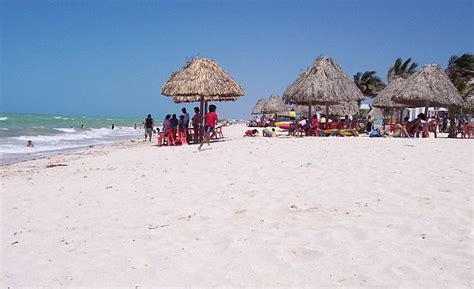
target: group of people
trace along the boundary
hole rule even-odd
[[[204,127],[202,124],[203,117],[199,107],[194,107],[194,115],[192,119],[184,106],[181,110],[181,114],[178,118],[176,114],[167,114],[163,121],[163,125],[161,132],[166,136],[170,133],[175,138],[178,133],[184,135],[188,141],[192,141],[195,143],[200,143],[198,150],[201,150],[204,143],[210,145],[209,141],[215,135],[215,129],[218,119],[217,112],[216,114],[217,107],[211,104],[208,108],[209,112],[204,117]],[[144,123],[145,131],[145,139],[150,141],[154,132],[160,133],[160,129],[156,127],[154,120],[149,113]],[[188,130],[190,127],[190,123],[192,126],[192,132],[193,139],[190,139],[191,135]]]

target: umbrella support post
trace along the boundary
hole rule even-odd
[[[202,116],[201,119],[200,131],[199,132],[198,141],[201,142],[203,138],[204,119],[204,96],[201,96],[200,103],[200,112]]]

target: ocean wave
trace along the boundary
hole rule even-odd
[[[137,135],[138,133],[136,129],[125,127],[119,127],[114,130],[107,128],[98,128],[86,129],[77,131],[73,128],[54,128],[65,133],[58,134],[54,135],[36,135],[30,136],[24,135],[15,137],[11,137],[10,140],[17,141],[25,142],[29,140],[36,141],[41,141],[51,143],[71,142],[72,141],[89,140],[111,138],[131,136]]]
[[[4,131],[8,131],[8,128],[0,128],[0,130]]]
[[[4,116],[0,116],[0,121],[4,121],[8,119],[8,117]]]
[[[74,133],[76,130],[73,128],[52,128],[55,130],[68,133]]]
[[[82,147],[86,147],[90,145],[106,144],[137,137],[141,137],[141,132],[132,128],[120,127],[114,130],[107,128],[86,129],[70,133],[61,133],[54,135],[25,135],[13,137],[5,137],[0,144],[0,154],[31,154],[52,152],[66,149],[70,149]],[[28,140],[32,141],[34,145],[33,149],[25,146]]]

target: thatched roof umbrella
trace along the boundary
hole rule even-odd
[[[274,95],[269,98],[266,102],[263,109],[264,113],[268,114],[272,114],[285,113],[289,112],[290,108],[286,105],[281,97]]]
[[[268,100],[264,98],[260,98],[262,99],[259,99],[254,107],[251,112],[251,114],[262,114],[264,113],[263,110],[266,105],[266,104]]]
[[[327,117],[330,115],[342,116],[349,115],[354,115],[358,113],[359,111],[359,106],[357,102],[353,101],[349,102],[347,102],[335,105],[329,106],[329,109]],[[300,114],[304,114],[308,113],[308,107],[300,105],[299,105],[295,107],[295,111]],[[325,110],[325,106],[316,105],[311,107],[311,110],[317,111],[321,111]],[[312,115],[308,115],[309,118]]]
[[[194,58],[187,62],[186,66],[181,71],[171,74],[170,79],[163,85],[161,93],[162,95],[174,97],[175,103],[186,102],[193,102],[200,101],[201,105],[201,112],[204,111],[203,107],[205,101],[233,101],[244,95],[244,91],[242,87],[225,71],[214,61],[206,58]]]
[[[292,104],[308,105],[308,114],[311,114],[311,105],[320,104],[326,106],[326,114],[329,114],[329,105],[333,105],[351,101],[356,102],[363,99],[362,93],[335,61],[328,57],[319,57],[310,68],[299,76],[294,83],[287,88],[283,96],[283,100],[287,103]]]
[[[428,107],[433,106],[450,108],[451,107],[459,107],[463,106],[463,101],[458,91],[444,71],[434,64],[429,64],[419,71],[404,81],[403,87],[395,92],[391,99],[396,102],[412,107],[425,107],[425,114],[427,114]]]
[[[377,108],[383,109],[384,112],[389,111],[393,114],[393,110],[399,109],[399,121],[401,121],[403,116],[403,110],[407,106],[393,101],[392,100],[392,96],[396,95],[397,91],[403,89],[406,81],[406,79],[399,77],[390,82],[373,100],[372,105]]]

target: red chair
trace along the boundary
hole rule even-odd
[[[186,132],[183,130],[178,130],[178,135],[176,141],[175,139],[175,143],[187,144],[187,139]]]
[[[175,141],[172,128],[170,128],[163,132],[160,132],[158,138],[158,146],[161,147],[162,145],[173,146],[175,145]]]
[[[468,139],[472,138],[474,127],[474,125],[470,124],[465,124],[464,127],[463,132],[462,130],[461,136],[462,138],[466,138],[467,137]]]
[[[337,122],[332,122],[328,123],[329,125],[329,129],[338,129],[340,128],[340,124]]]
[[[308,131],[308,136],[319,136],[319,124],[317,123],[313,123],[310,127]]]

